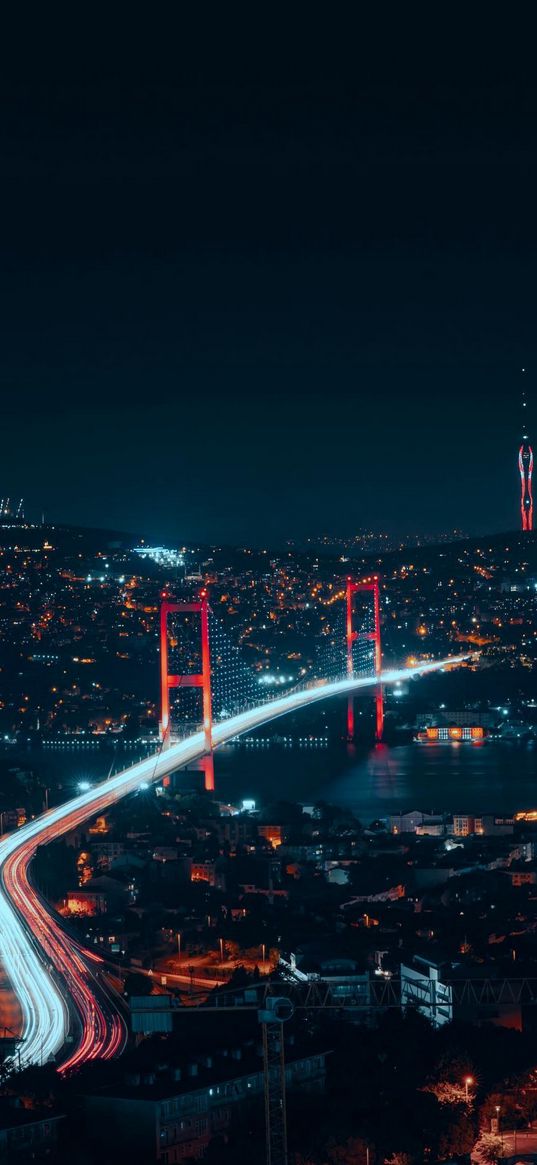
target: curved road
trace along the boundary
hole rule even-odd
[[[0,957],[20,1004],[23,1030],[16,1061],[22,1065],[43,1063],[60,1052],[69,1034],[78,1038],[61,1068],[65,1072],[88,1059],[113,1057],[121,1050],[126,1038],[125,1024],[98,981],[98,958],[78,946],[51,915],[29,881],[28,868],[38,846],[72,830],[147,783],[156,781],[204,755],[204,737],[201,731],[136,764],[64,804],[48,811],[0,841]],[[377,684],[375,676],[317,684],[245,711],[214,726],[213,739],[215,747],[280,716],[330,696],[341,695]],[[472,657],[466,654],[410,668],[382,672],[381,681],[384,685],[458,664]]]

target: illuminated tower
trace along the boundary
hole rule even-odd
[[[211,669],[209,642],[209,607],[207,591],[203,588],[200,592],[198,601],[190,603],[178,603],[165,598],[161,604],[160,615],[161,708],[160,737],[163,748],[169,746],[172,736],[170,716],[170,688],[193,687],[202,688],[203,728],[205,744],[205,755],[197,765],[205,773],[205,789],[214,791],[214,763],[212,743],[212,714]],[[201,651],[201,672],[193,674],[169,674],[168,616],[175,613],[198,613],[200,617]]]
[[[519,451],[518,461],[521,483],[521,519],[523,531],[533,531],[533,507],[532,484],[533,462],[533,450],[527,432],[526,420],[524,415],[523,436]],[[525,394],[523,394],[522,407],[526,410],[526,403]]]
[[[384,721],[384,707],[383,688],[380,680],[382,668],[379,586],[378,576],[376,575],[356,583],[349,577],[347,578],[346,593],[346,634],[347,656],[347,675],[351,678],[354,673],[353,644],[359,637],[372,641],[374,670],[379,681],[376,689],[375,700],[376,711],[375,722],[375,738],[377,742],[382,742]],[[373,599],[373,629],[368,632],[355,631],[353,625],[353,595],[358,592],[371,592]],[[354,739],[355,726],[354,713],[354,697],[351,693],[348,698],[347,723],[347,737],[350,742]]]

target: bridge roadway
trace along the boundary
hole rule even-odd
[[[31,884],[28,870],[36,848],[78,827],[89,818],[102,813],[121,798],[204,756],[204,735],[200,731],[139,762],[71,800],[44,813],[0,841],[0,957],[19,1002],[22,1016],[22,1039],[17,1052],[17,1064],[44,1063],[60,1054],[68,1038],[72,1041],[62,1062],[62,1071],[69,1071],[87,1059],[112,1057],[120,1051],[126,1039],[125,1022],[100,981],[99,958],[76,944],[50,912]],[[213,740],[216,747],[285,714],[331,696],[342,695],[377,684],[376,677],[363,677],[332,682],[318,681],[309,686],[250,709],[213,726]],[[458,664],[472,657],[466,654],[403,669],[383,671],[380,681],[386,685]]]

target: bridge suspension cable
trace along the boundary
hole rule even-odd
[[[206,746],[205,775],[207,788],[214,789],[213,738],[213,724],[245,710],[274,700],[315,683],[380,676],[381,661],[379,581],[377,575],[357,581],[347,579],[345,587],[331,598],[330,606],[336,604],[334,614],[325,615],[321,635],[308,659],[299,652],[293,663],[301,663],[295,675],[271,674],[260,664],[255,668],[246,664],[243,651],[210,606],[205,588],[194,602],[177,602],[166,596],[162,600],[160,626],[161,675],[161,740],[166,744],[202,723]],[[376,739],[381,740],[383,727],[383,691],[379,681],[376,690]],[[354,738],[355,726],[353,697],[348,697],[347,733],[349,740]],[[198,702],[201,689],[202,705]]]

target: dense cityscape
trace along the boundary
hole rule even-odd
[[[84,1013],[75,1020],[70,1052],[33,1066],[21,1064],[23,1013],[15,984],[3,983],[5,1143],[35,1154],[72,1153],[81,1125],[88,1148],[103,1160],[117,1160],[117,1139],[128,1161],[246,1160],[248,1141],[281,1135],[281,1107],[266,1128],[267,1090],[285,1090],[289,1161],[420,1160],[426,1135],[428,1158],[440,1160],[525,1139],[534,1110],[533,1014],[537,996],[534,900],[537,881],[537,808],[518,791],[460,794],[461,783],[429,791],[426,802],[398,802],[399,792],[364,819],[351,806],[316,795],[318,772],[307,796],[294,800],[288,773],[312,781],[312,758],[322,771],[333,757],[340,771],[362,757],[410,751],[415,757],[507,750],[508,766],[533,756],[537,717],[533,675],[537,657],[537,540],[531,531],[383,547],[366,536],[335,544],[273,552],[255,547],[157,546],[120,532],[30,522],[7,499],[2,503],[0,620],[3,648],[0,692],[2,833],[12,834],[75,795],[89,796],[102,779],[161,753],[160,614],[165,601],[194,606],[201,593],[209,595],[214,719],[234,712],[228,700],[269,702],[327,671],[327,661],[344,670],[346,580],[378,578],[383,672],[399,664],[398,678],[384,689],[383,743],[374,744],[374,702],[366,692],[356,697],[354,742],[349,737],[344,697],[272,721],[216,754],[214,791],[196,765],[138,785],[137,791],[32,851],[30,892],[38,895],[41,922],[59,929],[96,971],[104,1030],[79,1044]],[[195,615],[188,612],[169,630],[169,659],[186,674],[198,668]],[[189,689],[187,711],[172,689],[173,738],[201,720],[201,692]],[[279,1053],[271,1034],[271,1001],[285,999],[292,1011]],[[463,665],[415,680],[414,669],[461,654]],[[369,595],[358,593],[354,604],[358,630],[370,628]],[[353,667],[372,668],[368,637]],[[352,1053],[357,1038],[367,1050],[367,1069]],[[407,1112],[406,1120],[386,1121],[387,1110]],[[224,672],[235,696],[222,696]]]
[[[523,1165],[537,1161],[537,532],[534,512],[537,118],[533,27],[522,12],[481,13],[366,6],[296,9],[178,6],[142,9],[25,12],[21,38],[7,29],[0,81],[0,165],[2,174],[0,564],[0,1165]]]
[[[312,665],[317,645],[337,633],[337,621],[342,612],[346,577],[378,572],[380,579],[384,663],[427,661],[461,649],[480,651],[480,676],[471,682],[472,705],[480,715],[488,714],[487,727],[506,732],[532,732],[534,679],[531,674],[537,662],[537,543],[516,533],[460,540],[366,556],[327,550],[313,554],[287,549],[279,554],[251,548],[183,547],[172,550],[148,546],[118,533],[7,522],[0,526],[1,557],[0,622],[4,643],[0,727],[7,741],[19,734],[51,743],[72,735],[82,744],[82,735],[145,738],[158,735],[158,629],[161,596],[167,593],[193,600],[203,584],[209,587],[211,603],[234,646],[240,647],[260,688],[298,682]],[[405,723],[404,704],[391,710],[394,727]],[[508,705],[507,718],[493,715],[499,703]]]

